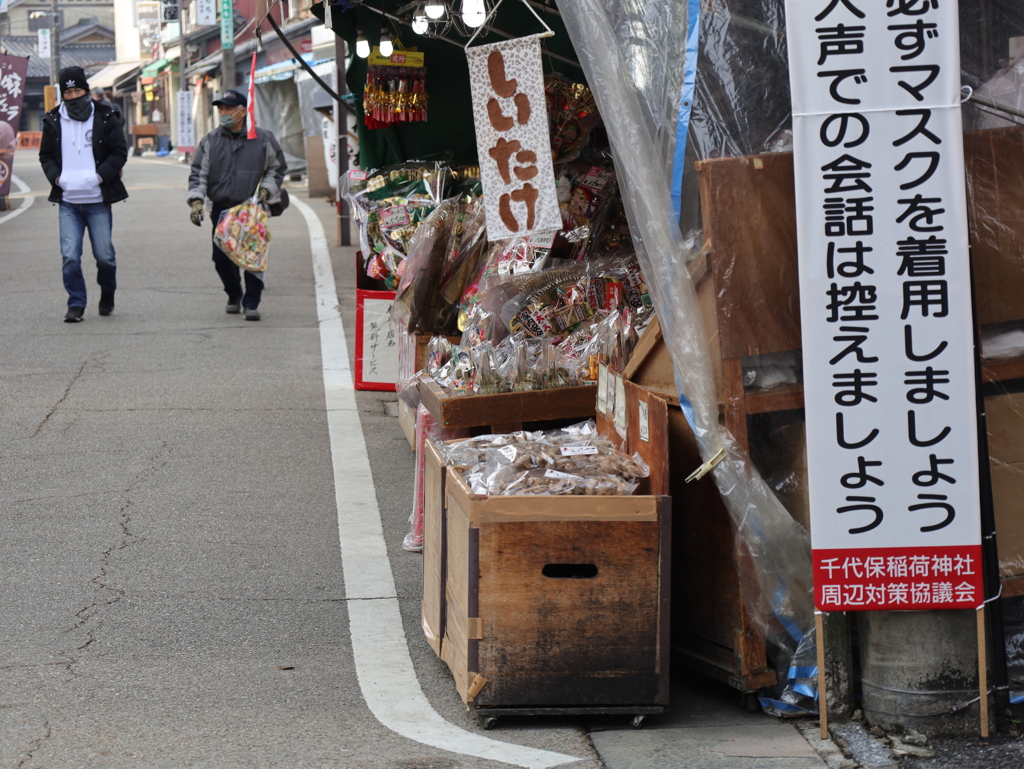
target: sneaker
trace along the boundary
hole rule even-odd
[[[241,311],[241,295],[236,297],[230,297],[226,305],[225,310],[227,314],[239,314]]]
[[[81,322],[83,319],[85,307],[69,307],[64,318],[64,322],[69,323],[74,323]]]
[[[109,316],[112,312],[114,308],[114,292],[101,291],[101,296],[98,307],[100,316]]]
[[[259,321],[261,316],[259,311],[255,308],[250,308],[246,307],[243,311],[244,317],[246,321]]]

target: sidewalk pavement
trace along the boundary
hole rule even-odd
[[[592,742],[607,769],[823,769],[827,766],[793,723],[761,713],[746,713],[741,705],[739,693],[723,684],[695,675],[685,674],[674,676],[671,713],[647,719],[641,729],[633,729],[623,717],[595,719],[590,722]]]

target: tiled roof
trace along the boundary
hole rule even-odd
[[[61,46],[60,55],[60,67],[79,66],[85,70],[87,75],[100,69],[108,63],[116,59],[116,52],[114,44],[96,43],[68,43]],[[37,35],[20,35],[16,36],[0,36],[0,48],[6,48],[6,52],[15,56],[30,57],[28,72],[28,78],[48,78],[50,73],[49,59],[40,58],[35,51],[37,40]]]

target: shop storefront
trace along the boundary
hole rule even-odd
[[[613,0],[526,4],[509,1],[474,25],[447,4],[440,18],[419,17],[396,1],[334,10],[330,24],[356,54],[346,65],[358,123],[360,165],[341,182],[359,232],[363,283],[356,366],[366,387],[397,381],[408,436],[418,453],[417,512],[408,543],[424,551],[423,627],[432,648],[447,662],[465,703],[488,719],[509,712],[651,712],[662,706],[668,656],[737,687],[750,705],[782,714],[817,713],[824,675],[822,633],[829,636],[830,708],[847,717],[855,693],[877,706],[882,685],[860,670],[876,671],[870,643],[854,644],[854,624],[880,638],[881,605],[830,613],[812,574],[811,528],[823,526],[808,486],[808,446],[822,426],[807,423],[798,250],[793,134],[785,2],[747,3],[745,12],[680,0],[638,8]],[[1020,147],[1019,58],[1024,18],[997,3],[960,18],[965,173],[982,353],[979,383],[987,404],[993,510],[974,527],[987,548],[970,589],[913,588],[894,574],[884,588],[908,599],[905,609],[963,608],[948,633],[973,645],[975,616],[988,621],[988,665],[997,687],[1020,671],[1019,630],[1020,493],[1015,493],[1021,372],[1015,339],[1024,317],[1020,280],[1016,195],[1024,189],[1014,158]],[[464,45],[479,27],[471,48],[534,35],[547,27],[556,33],[541,40],[544,99],[528,99],[508,59],[490,59],[474,82]],[[631,528],[595,534],[575,527],[579,521],[622,523],[630,500],[656,533],[645,561],[632,559]],[[978,722],[978,704],[962,691],[935,692],[922,679],[905,683],[907,697]],[[538,101],[545,104],[551,167],[516,132]],[[861,488],[877,480],[863,464],[840,478],[851,505],[833,514],[874,511]],[[523,219],[549,211],[539,185],[553,183],[559,218],[550,231],[510,237]],[[589,417],[595,427],[527,436],[520,430]],[[639,595],[601,574],[644,574],[653,562],[654,573]],[[625,603],[643,620],[623,645],[615,607]],[[864,53],[860,40],[821,43],[820,57]],[[894,44],[904,59],[926,50],[925,42],[900,35]],[[605,676],[606,688],[574,687],[550,673],[557,668],[585,682]],[[841,208],[829,228],[862,226],[855,209]],[[617,687],[612,660],[631,683],[632,700]],[[562,461],[579,448],[603,461]],[[471,433],[500,436],[446,448]],[[381,374],[390,348],[398,355],[394,373]],[[497,175],[510,191],[488,202]],[[493,128],[499,136],[480,151],[481,134]],[[955,14],[937,19],[954,38]],[[922,470],[912,483],[945,482]],[[843,166],[848,184],[871,185]],[[579,496],[600,496],[585,508],[572,507]],[[494,94],[473,99],[482,79]],[[533,642],[546,631],[547,652]],[[840,409],[855,396],[838,392]]]

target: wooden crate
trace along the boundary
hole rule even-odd
[[[426,441],[424,475],[423,552],[422,627],[429,644],[438,656],[442,656],[442,644],[445,632],[446,618],[446,602],[445,593],[447,561],[445,494],[446,473],[440,454],[433,441]]]
[[[671,544],[669,500],[652,496],[600,497],[474,496],[456,469],[447,467],[446,488],[447,529],[446,622],[441,655],[453,673],[461,698],[479,713],[534,712],[654,712],[668,704],[669,683],[668,628],[669,618],[668,566]]]
[[[743,387],[743,357],[801,349],[793,160],[791,152],[763,155],[712,159],[695,163],[700,187],[705,247],[688,269],[696,287],[724,423],[740,444],[749,449],[751,417],[788,411],[801,418],[803,391],[800,384],[759,391]],[[972,252],[975,303],[980,327],[1024,323],[1024,269],[1020,257],[1024,244],[1024,128],[1017,126],[964,133],[968,220]],[[1002,548],[1024,553],[1024,532],[1017,509],[1005,510],[1024,488],[1017,474],[1000,466],[993,474],[996,496],[997,537]],[[986,384],[1024,379],[1024,356],[983,362],[982,375]],[[1024,595],[1024,575],[1003,574],[1003,595]],[[1006,422],[998,415],[989,419],[989,431],[1000,432]]]
[[[399,376],[401,380],[407,379],[417,372],[422,370],[426,364],[427,350],[428,345],[435,335],[430,333],[419,331],[411,333],[404,329],[399,329],[397,333],[399,348]],[[446,336],[449,343],[455,346],[461,342],[461,336]]]
[[[656,393],[628,380],[625,384],[627,409],[627,451],[639,454],[650,467],[649,488],[653,495],[671,495],[673,526],[671,574],[672,601],[671,648],[678,658],[690,667],[724,681],[743,692],[749,693],[777,682],[776,672],[768,667],[765,644],[746,611],[735,554],[735,538],[729,515],[711,475],[689,484],[684,479],[702,464],[696,440],[681,410]]]
[[[586,419],[594,416],[596,387],[584,386],[488,395],[453,396],[431,379],[422,379],[419,386],[421,400],[442,429],[456,429],[486,427],[497,433],[521,429],[524,423],[557,420]]]
[[[416,420],[417,416],[416,409],[409,405],[404,400],[398,399],[398,412],[399,424],[408,442],[411,449],[415,452],[415,440]]]

